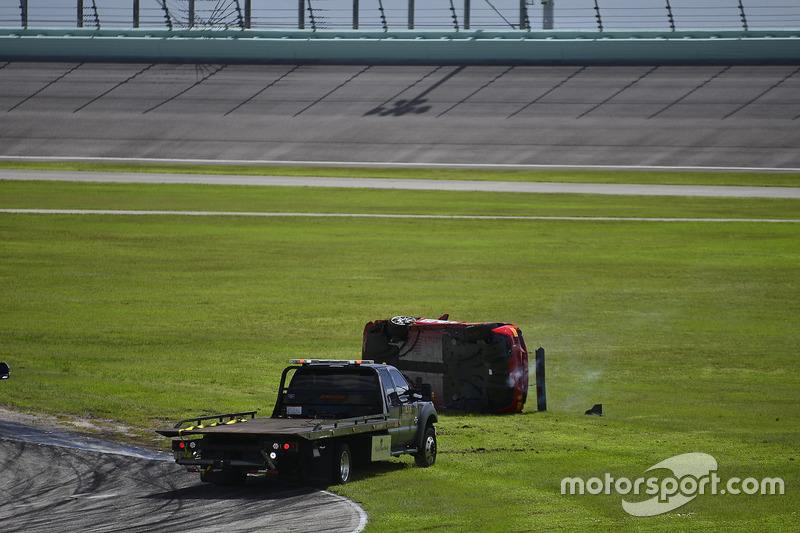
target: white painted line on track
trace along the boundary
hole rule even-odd
[[[365,510],[361,508],[358,504],[348,498],[326,490],[321,491],[333,497],[340,500],[351,507],[358,516],[358,523],[351,533],[359,533],[365,529],[368,521],[368,515]]]
[[[292,160],[231,160],[209,159],[151,158],[115,157],[69,157],[47,156],[22,156],[0,155],[0,161],[98,162],[109,162],[155,164],[225,165],[270,166],[312,166],[390,168],[435,168],[480,169],[541,170],[629,170],[652,171],[707,172],[767,172],[800,173],[800,168],[784,167],[747,167],[725,166],[670,166],[648,165],[563,165],[541,164],[455,163],[370,162],[364,161],[314,161]]]
[[[152,216],[191,216],[244,217],[271,217],[356,218],[416,219],[487,220],[556,221],[595,221],[648,222],[709,222],[784,223],[800,223],[800,219],[705,218],[651,217],[544,216],[462,215],[387,214],[355,213],[313,213],[291,212],[241,212],[219,211],[175,211],[153,210],[98,210],[76,209],[0,209],[0,213],[11,214],[72,215]]]

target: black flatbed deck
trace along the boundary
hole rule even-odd
[[[318,439],[347,434],[358,434],[372,432],[381,432],[400,425],[400,419],[378,415],[343,419],[324,419],[259,417],[236,422],[201,424],[184,427],[176,427],[157,430],[163,436],[173,438],[194,435],[217,434],[262,436],[263,435],[292,435],[310,440]]]

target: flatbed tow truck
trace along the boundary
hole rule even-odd
[[[188,418],[179,421],[171,428],[156,431],[171,439],[176,463],[188,467],[189,471],[199,472],[203,481],[221,484],[242,484],[248,475],[299,474],[305,481],[338,484],[350,481],[353,465],[359,462],[380,461],[404,454],[414,455],[417,466],[428,467],[435,463],[437,451],[435,423],[439,420],[430,397],[430,387],[424,386],[422,391],[414,391],[396,367],[367,360],[339,360],[297,359],[282,373],[277,401],[271,417],[256,417],[256,410]]]

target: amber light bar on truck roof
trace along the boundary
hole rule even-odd
[[[370,364],[374,363],[374,360],[345,360],[323,359],[293,359],[289,361],[292,364],[340,364],[338,365],[347,364],[355,365],[366,364]]]

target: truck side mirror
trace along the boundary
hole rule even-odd
[[[433,397],[433,395],[432,388],[430,384],[422,384],[421,390],[422,394],[422,399],[425,401],[432,401]]]
[[[388,394],[389,405],[394,406],[398,406],[402,404],[402,403],[399,396],[396,392],[392,392]]]

